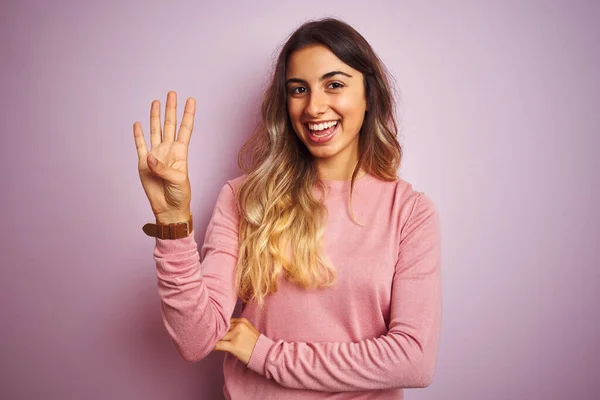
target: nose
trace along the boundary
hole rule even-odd
[[[310,95],[308,102],[306,105],[305,112],[306,115],[311,118],[315,118],[325,113],[328,108],[327,95],[319,91],[312,91]]]

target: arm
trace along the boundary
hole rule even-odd
[[[398,259],[392,284],[391,315],[388,333],[380,337],[354,342],[285,342],[281,340],[274,341],[261,334],[257,342],[247,367],[285,387],[326,391],[352,391],[401,387],[426,387],[432,382],[437,352],[441,312],[440,244],[438,216],[434,204],[422,194],[418,194],[412,213],[403,229]]]
[[[232,187],[228,183],[221,188],[211,220],[208,225],[202,252],[202,265],[196,242],[192,233],[186,238],[171,240],[162,240],[157,238],[154,253],[157,270],[159,296],[161,300],[162,318],[165,326],[180,355],[187,361],[197,361],[207,356],[214,348],[219,339],[225,335],[228,330],[237,299],[234,282],[234,270],[237,259],[238,245],[238,216]]]

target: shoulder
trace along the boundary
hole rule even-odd
[[[403,199],[411,209],[411,213],[427,211],[435,211],[436,207],[432,198],[423,191],[416,190],[412,184],[399,177],[395,182],[395,189],[397,196]]]
[[[224,213],[231,213],[238,212],[238,209],[236,195],[240,186],[245,179],[246,175],[242,175],[237,177],[233,179],[227,180],[221,187],[217,197],[215,209],[220,210]]]
[[[248,174],[244,174],[232,179],[226,181],[221,188],[217,200],[217,207],[222,207],[228,209],[233,212],[234,211],[239,214],[239,209],[237,196],[240,187],[245,180]]]
[[[221,187],[218,198],[218,200],[224,199],[228,199],[230,201],[236,197],[239,188],[244,181],[247,175],[245,174],[235,178],[227,180]]]
[[[400,179],[397,188],[397,193],[404,199],[402,217],[400,221],[401,232],[401,237],[405,238],[409,235],[418,230],[424,232],[430,231],[431,235],[438,234],[439,228],[439,216],[437,207],[433,199],[427,193],[415,189],[412,184]]]
[[[416,189],[413,184],[401,178],[389,181],[385,181],[374,177],[371,177],[366,193],[379,197],[378,203],[387,203],[391,208],[390,212],[394,217],[398,228],[401,232],[405,231],[407,227],[420,220],[427,219],[437,219],[437,207],[433,199],[424,192]]]
[[[224,186],[229,186],[233,193],[236,193],[239,188],[241,185],[245,180],[248,174],[244,174],[237,177],[227,181]]]
[[[432,199],[423,192],[416,189],[413,184],[401,178],[397,178],[389,181],[385,181],[371,175],[366,187],[366,193],[377,193],[381,196],[388,196],[394,198],[393,207],[406,208],[412,209],[418,202],[429,207],[434,207]]]

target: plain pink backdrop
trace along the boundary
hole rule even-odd
[[[289,32],[309,18],[337,16],[354,25],[370,42],[396,79],[405,156],[400,175],[433,198],[442,216],[444,300],[440,354],[434,384],[425,390],[407,390],[407,399],[497,400],[562,399],[592,400],[600,398],[599,238],[600,144],[600,6],[594,1],[442,1],[431,3],[400,1],[161,1],[3,1],[0,5],[1,136],[0,153],[1,202],[0,349],[0,399],[219,399],[222,385],[222,353],[214,353],[198,364],[188,364],[178,357],[161,322],[152,251],[155,242],[143,234],[141,226],[153,218],[138,177],[132,123],[141,120],[148,140],[148,109],[153,98],[164,102],[168,90],[177,90],[181,106],[189,95],[198,99],[197,121],[188,153],[197,239],[200,244],[220,186],[237,175],[236,153],[253,127],[272,58]]]

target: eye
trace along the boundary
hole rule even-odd
[[[328,84],[328,88],[333,89],[340,89],[344,87],[344,85],[342,83],[338,82],[332,82]]]
[[[290,89],[289,88],[289,93],[293,95],[301,94],[306,92],[306,88],[301,86],[296,86],[298,87],[294,87]]]

